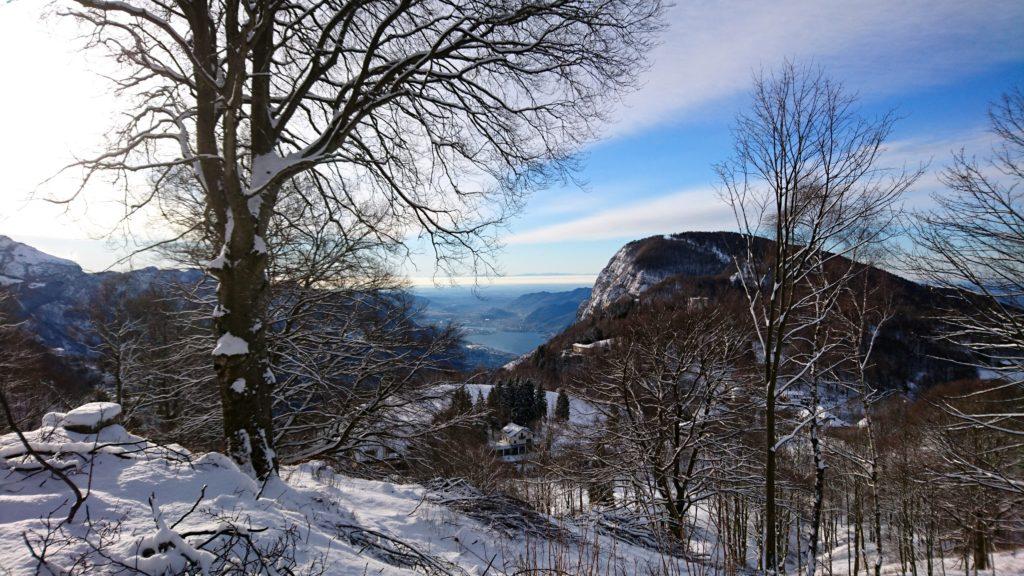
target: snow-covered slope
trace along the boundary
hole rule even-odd
[[[607,535],[594,536],[594,526],[556,520],[539,514],[508,498],[484,496],[458,481],[440,481],[428,487],[357,479],[337,474],[324,464],[313,462],[284,469],[280,478],[263,484],[256,482],[220,453],[193,454],[177,446],[157,446],[111,422],[93,435],[72,432],[62,427],[68,416],[51,412],[39,429],[25,433],[30,445],[78,486],[85,499],[72,521],[66,519],[75,500],[68,485],[41,467],[14,433],[0,439],[0,573],[120,574],[124,573],[175,574],[190,566],[195,572],[220,573],[231,563],[238,573],[253,574],[511,574],[526,568],[558,569],[558,573],[616,574],[661,573],[665,564],[684,574],[683,560],[661,557],[651,549],[635,546]],[[113,414],[108,403],[81,408],[74,421],[90,410],[98,413],[97,423]],[[258,557],[277,571],[257,569]],[[37,572],[43,549],[45,566]]]
[[[576,425],[591,425],[599,415],[596,408],[582,399],[570,394],[570,423]],[[489,384],[464,384],[463,386],[467,389],[473,402],[476,403],[479,394],[486,399],[494,385]],[[551,391],[545,391],[548,414],[554,414],[557,402],[558,393]],[[448,385],[454,388],[456,385]]]
[[[712,276],[721,274],[734,266],[734,259],[744,247],[743,237],[738,234],[722,232],[687,232],[678,234],[650,237],[628,243],[617,252],[598,276],[589,299],[583,302],[578,311],[578,319],[583,319],[607,308],[618,301],[627,298],[635,298],[648,289],[670,277],[681,274],[692,276]]]
[[[75,262],[46,254],[30,246],[17,242],[6,236],[0,235],[0,283],[10,284],[43,280],[55,276],[64,277],[77,275],[82,273],[82,269]]]

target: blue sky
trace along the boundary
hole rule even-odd
[[[507,274],[558,271],[581,274],[596,273],[625,241],[648,235],[698,229],[735,229],[731,215],[717,198],[712,165],[730,155],[732,118],[748,104],[747,92],[754,72],[776,66],[786,58],[819,65],[860,97],[864,114],[875,115],[894,109],[901,116],[891,140],[887,159],[892,165],[928,163],[930,171],[905,198],[908,208],[927,207],[930,193],[942,191],[936,175],[959,147],[982,155],[992,144],[986,117],[988,105],[1013,85],[1024,85],[1024,2],[842,2],[711,3],[673,8],[669,14],[670,26],[638,93],[628,98],[608,138],[593,145],[584,153],[582,174],[588,189],[551,190],[538,193],[513,225],[500,263]],[[695,28],[697,38],[686,36]]]
[[[895,108],[903,117],[896,126],[887,160],[893,164],[930,162],[930,171],[906,200],[910,207],[926,206],[929,193],[940,189],[935,177],[955,148],[983,154],[993,143],[985,128],[987,104],[1015,84],[1024,84],[1024,3],[1019,0],[861,0],[856,2],[823,0],[679,0],[666,14],[667,26],[636,91],[613,103],[616,111],[601,138],[581,153],[584,188],[558,188],[537,192],[510,225],[495,264],[508,276],[550,273],[584,275],[568,281],[576,284],[597,273],[625,241],[649,235],[700,229],[734,229],[732,217],[715,195],[712,164],[729,156],[731,121],[744,105],[754,71],[775,67],[786,58],[819,65],[861,97],[865,114],[876,114]],[[61,215],[24,199],[24,190],[51,172],[61,156],[104,133],[112,110],[104,87],[91,71],[101,66],[73,52],[67,29],[51,21],[39,21],[35,2],[0,3],[0,63],[5,74],[41,88],[34,91],[0,90],[0,109],[23,111],[9,118],[8,138],[0,140],[0,169],[8,177],[7,191],[0,195],[0,231],[53,253],[77,259],[90,269],[103,268],[115,259],[119,249],[96,239],[105,200],[93,201],[91,208]],[[431,277],[434,267],[426,253],[414,256],[410,274]],[[80,96],[70,108],[62,95],[71,90]],[[30,60],[16,54],[34,54]]]
[[[586,186],[547,190],[537,193],[514,221],[500,261],[508,275],[553,272],[580,274],[596,273],[625,241],[647,235],[699,229],[708,230],[735,229],[731,215],[715,194],[713,164],[728,157],[732,143],[730,130],[733,117],[746,103],[745,95],[723,98],[718,106],[597,143],[583,154],[581,175]],[[942,191],[934,176],[945,165],[953,151],[963,147],[982,155],[991,143],[987,134],[986,115],[989,103],[1014,84],[1024,85],[1024,66],[1018,61],[980,67],[977,71],[960,73],[944,82],[876,94],[858,89],[865,114],[874,115],[894,108],[900,116],[890,146],[892,164],[927,162],[930,171],[904,200],[909,208],[927,206],[930,193]]]

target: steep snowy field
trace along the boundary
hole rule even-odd
[[[656,552],[592,533],[592,527],[560,522],[513,506],[516,502],[484,498],[470,488],[447,481],[428,487],[363,480],[339,475],[320,462],[285,468],[280,478],[261,486],[220,453],[192,454],[178,446],[158,446],[133,435],[116,423],[106,424],[117,410],[108,403],[89,405],[73,414],[48,414],[40,428],[26,433],[26,439],[46,464],[62,471],[85,498],[71,522],[66,519],[76,499],[71,489],[29,453],[15,433],[0,437],[0,574],[175,574],[187,569],[193,573],[300,574],[512,574],[525,568],[546,567],[573,574],[679,573],[685,571],[684,561],[660,557]],[[98,433],[71,432],[63,424],[73,422],[82,430],[100,427]]]
[[[557,574],[602,575],[721,574],[711,519],[706,510],[698,509],[692,550],[700,554],[686,559],[659,554],[633,525],[616,524],[612,517],[592,514],[587,521],[558,520],[536,513],[509,498],[485,496],[459,481],[436,481],[427,486],[362,480],[335,473],[323,463],[313,462],[283,469],[281,477],[261,485],[219,453],[193,454],[177,446],[160,446],[133,435],[116,423],[118,405],[95,402],[65,414],[49,413],[38,430],[0,437],[0,575],[42,574],[314,574],[347,575],[390,574],[474,575]],[[1024,574],[1024,551],[995,553],[996,573],[1003,575]],[[843,548],[820,560],[842,574],[847,563]],[[959,559],[946,556],[945,567],[951,573],[963,572]],[[73,519],[68,519],[77,497],[61,473],[83,497]],[[899,563],[885,563],[883,574],[899,574]],[[586,422],[585,413],[573,417]],[[27,453],[26,441],[36,454]]]

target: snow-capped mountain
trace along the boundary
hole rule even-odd
[[[617,252],[598,276],[589,299],[583,302],[578,311],[577,318],[584,319],[624,299],[633,299],[657,284],[673,276],[682,275],[695,277],[720,275],[734,266],[734,259],[745,250],[745,241],[741,235],[728,232],[686,232],[677,234],[650,237],[628,243]]]
[[[81,267],[72,261],[49,255],[25,244],[19,243],[6,236],[0,235],[0,285],[8,286],[16,284],[37,282],[56,277],[73,277],[83,273]]]
[[[644,316],[653,305],[686,311],[694,298],[710,303],[742,300],[742,291],[734,280],[738,262],[747,260],[747,242],[743,235],[729,232],[684,232],[676,234],[650,237],[628,243],[619,250],[600,273],[590,296],[579,308],[576,322],[518,362],[507,365],[507,370],[524,370],[545,375],[554,383],[564,381],[576,369],[574,349],[595,343],[614,341],[633,319]],[[937,307],[951,304],[941,293],[878,268],[868,267],[871,282],[885,287],[894,304],[895,314],[881,331],[877,345],[874,369],[881,385],[887,388],[907,390],[974,376],[971,370],[940,358],[955,358],[963,353],[933,339],[935,328],[934,315]],[[751,248],[755,258],[768,252],[772,244],[769,240],[757,238]]]
[[[0,285],[15,296],[21,318],[29,329],[47,346],[77,355],[88,354],[88,348],[81,338],[88,324],[85,309],[104,282],[115,282],[127,294],[137,293],[155,284],[194,284],[202,281],[203,273],[198,270],[167,270],[151,267],[125,272],[111,272],[89,273],[72,261],[50,255],[0,234]]]

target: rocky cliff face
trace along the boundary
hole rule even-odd
[[[728,306],[744,300],[742,289],[736,281],[737,263],[747,260],[747,241],[742,235],[728,232],[687,232],[651,237],[631,242],[618,251],[598,277],[591,295],[579,308],[576,322],[508,370],[522,370],[549,380],[552,385],[571,380],[582,366],[572,351],[574,345],[614,339],[624,334],[631,322],[642,321],[654,308],[687,311],[695,297],[713,306],[725,305],[728,313],[739,313]],[[937,308],[952,304],[942,293],[874,267],[867,267],[869,282],[883,289],[892,302],[894,315],[879,334],[871,376],[882,389],[908,390],[975,376],[974,371],[961,364],[963,351],[935,340],[935,315]],[[768,239],[756,238],[751,246],[752,258],[756,259],[769,252],[772,244]]]
[[[198,270],[162,270],[151,267],[128,272],[87,273],[75,262],[47,254],[4,236],[0,236],[0,288],[12,294],[16,299],[21,318],[28,329],[36,334],[41,342],[50,348],[59,349],[75,355],[84,355],[89,352],[82,335],[88,331],[88,321],[85,309],[105,281],[116,282],[126,294],[136,294],[152,285],[163,284],[194,284],[202,281],[203,273]]]
[[[735,267],[735,258],[743,254],[746,245],[741,235],[727,232],[686,232],[672,235],[654,236],[628,243],[617,252],[598,276],[591,295],[580,307],[577,314],[579,320],[585,319],[622,300],[635,298],[657,284],[673,276],[682,275],[694,277],[705,276],[715,276],[733,271]]]

